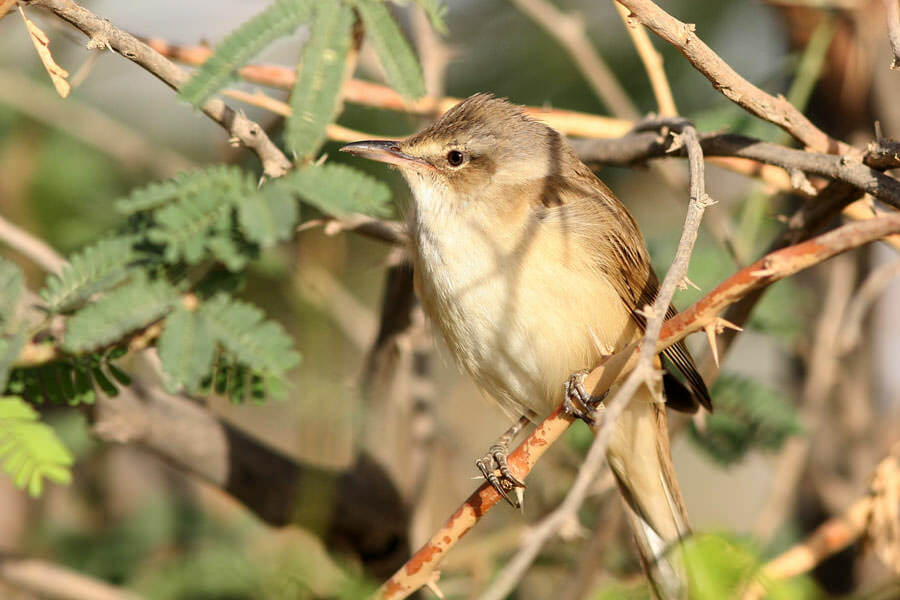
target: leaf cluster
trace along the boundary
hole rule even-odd
[[[715,399],[715,412],[706,416],[704,431],[700,432],[692,422],[689,432],[691,439],[714,460],[725,466],[741,460],[751,449],[778,450],[788,437],[802,432],[796,409],[782,396],[755,380],[731,374],[721,374],[710,393]]]
[[[326,126],[333,121],[341,109],[340,93],[343,83],[350,75],[355,62],[357,31],[364,31],[377,54],[389,83],[408,99],[420,98],[426,91],[421,67],[408,41],[383,0],[278,0],[228,35],[215,49],[213,54],[180,91],[180,97],[197,106],[237,78],[237,71],[271,42],[295,32],[305,24],[309,29],[309,36],[301,51],[296,78],[290,97],[291,115],[287,118],[284,133],[286,146],[299,157],[312,156],[326,139]],[[446,33],[444,19],[446,8],[439,0],[415,0],[425,10],[435,30]]]

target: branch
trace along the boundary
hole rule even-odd
[[[728,306],[749,293],[804,270],[838,254],[880,239],[886,235],[900,233],[900,213],[845,225],[805,242],[770,253],[754,263],[738,271],[689,308],[664,323],[656,347],[657,353],[710,323]],[[403,598],[430,581],[444,555],[500,500],[500,496],[485,482],[473,493],[419,551],[379,589],[378,598],[391,599]],[[524,479],[544,452],[559,438],[573,421],[559,406],[509,455],[509,466],[517,478]],[[633,367],[637,350],[632,346],[611,356],[605,363],[594,369],[583,383],[593,395],[602,395],[625,369]]]
[[[66,261],[51,247],[42,240],[34,236],[0,216],[0,242],[4,243],[17,252],[25,256],[44,270],[49,272],[58,273]]]
[[[628,9],[614,0],[613,4],[623,21],[648,75],[652,90],[657,103],[657,109],[661,116],[668,117],[676,117],[678,113],[670,86],[663,67],[663,60],[661,54],[654,48],[645,28],[639,26],[630,18]]]
[[[784,168],[844,181],[896,208],[900,208],[900,182],[893,177],[852,159],[832,154],[794,149],[736,134],[702,134],[700,143],[706,156],[729,156],[748,159]],[[621,138],[609,140],[573,140],[572,145],[584,162],[625,165],[656,157],[687,154],[684,148],[674,148],[670,138],[665,138],[654,132],[638,132]]]
[[[612,72],[596,51],[586,33],[583,17],[576,13],[566,14],[545,0],[511,0],[518,8],[540,26],[562,46],[574,61],[595,93],[607,107],[612,114],[622,119],[635,120],[639,114],[631,99],[616,79]]]
[[[885,7],[889,42],[893,55],[891,69],[895,69],[900,68],[900,2],[897,0],[883,0]]]
[[[45,8],[84,33],[89,37],[88,47],[93,49],[110,48],[148,71],[176,91],[190,78],[188,73],[135,37],[117,28],[107,20],[94,14],[71,0],[21,0],[23,4]],[[221,99],[213,98],[202,104],[201,110],[226,130],[230,136],[255,152],[261,161],[265,174],[270,177],[279,177],[291,169],[291,162],[268,137],[260,125],[228,107]]]
[[[43,598],[52,598],[56,600],[138,600],[138,596],[132,592],[76,572],[62,566],[38,559],[21,557],[2,553],[0,557],[0,579],[25,592]]]
[[[706,194],[703,171],[703,157],[694,126],[683,122],[681,133],[689,158],[690,180],[690,200],[681,237],[672,265],[662,283],[658,294],[652,306],[647,312],[647,325],[634,368],[609,402],[604,402],[603,424],[595,434],[595,439],[579,470],[578,476],[560,506],[533,528],[523,546],[497,577],[494,583],[482,597],[486,600],[503,600],[520,580],[541,549],[551,537],[557,534],[564,523],[574,518],[587,496],[591,485],[604,465],[608,446],[616,423],[641,385],[651,386],[661,377],[652,364],[658,352],[657,343],[667,309],[678,286],[684,281],[704,211],[712,202]]]
[[[846,143],[833,139],[816,127],[801,113],[782,96],[773,97],[743,78],[695,34],[695,25],[680,22],[649,0],[617,0],[624,6],[629,9],[634,17],[657,35],[677,48],[699,72],[711,82],[714,88],[749,112],[782,128],[803,144],[816,151],[837,154],[848,154],[852,149]]]
[[[218,419],[203,407],[182,396],[167,394],[157,382],[158,369],[152,353],[139,356],[139,369],[134,374],[132,386],[121,389],[118,398],[101,395],[95,408],[92,432],[101,440],[112,443],[134,443],[158,456],[184,473],[198,477],[230,494],[266,523],[277,526],[299,524],[321,533],[330,550],[351,551],[360,557],[369,574],[376,577],[386,577],[408,557],[407,510],[391,480],[378,464],[366,454],[360,454],[354,464],[341,471],[303,465],[265,445],[241,430]],[[325,516],[327,520],[314,523],[297,523],[297,501],[315,494],[329,495],[328,504],[334,510]]]
[[[449,97],[435,98],[427,96],[410,103],[393,89],[383,85],[356,79],[349,79],[341,93],[344,101],[376,108],[406,112],[410,114],[437,117],[459,102],[461,98]],[[599,116],[586,113],[541,107],[527,107],[525,112],[567,135],[596,138],[617,137],[626,134],[632,127],[631,121]],[[239,70],[240,77],[249,82],[289,90],[293,86],[296,70],[283,66],[266,64],[245,66]],[[144,40],[146,44],[161,54],[189,65],[201,65],[213,53],[207,46],[178,46],[156,38]]]

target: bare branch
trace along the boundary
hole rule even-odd
[[[47,272],[58,273],[66,261],[63,257],[41,239],[27,232],[0,216],[0,242],[4,243],[20,254],[24,255]]]
[[[22,0],[23,4],[45,8],[69,23],[89,37],[91,48],[108,47],[142,67],[172,88],[178,90],[189,78],[188,73],[135,37],[117,28],[107,20],[94,14],[71,0]],[[264,172],[270,177],[279,177],[291,168],[291,162],[268,137],[260,125],[228,107],[221,99],[212,98],[200,106],[204,113],[224,128],[230,135],[255,152],[261,161]]]
[[[677,20],[649,0],[617,0],[631,11],[632,15],[650,30],[677,48],[699,72],[709,79],[715,89],[751,113],[782,128],[802,143],[815,151],[836,154],[848,154],[852,149],[846,143],[833,139],[816,127],[783,97],[773,97],[742,77],[696,35],[694,26]]]
[[[596,51],[586,33],[583,18],[580,14],[566,14],[545,0],[511,0],[518,8],[544,29],[566,50],[582,72],[595,93],[604,103],[613,115],[624,119],[635,120],[639,113],[625,90],[621,86],[612,72]]]
[[[58,600],[139,600],[137,594],[76,572],[62,566],[38,559],[0,554],[0,579],[19,589],[43,598],[52,598]]]
[[[897,0],[883,0],[885,6],[888,37],[893,55],[891,65],[891,69],[896,69],[900,68],[900,2]]]
[[[614,6],[619,14],[645,67],[657,105],[658,113],[665,117],[673,117],[678,115],[672,92],[664,69],[662,56],[654,47],[644,27],[640,26],[631,19],[629,10],[617,2],[613,1]]]
[[[848,224],[797,245],[772,252],[750,265],[738,271],[689,308],[664,323],[656,347],[657,353],[710,323],[728,306],[748,294],[824,261],[836,255],[880,239],[887,235],[900,233],[900,213]],[[488,484],[483,483],[413,557],[380,588],[377,597],[384,599],[404,598],[427,583],[445,555],[501,498]],[[509,465],[516,478],[524,479],[544,452],[561,436],[573,421],[559,406],[509,455]],[[634,367],[637,350],[633,345],[611,357],[603,364],[594,369],[583,383],[593,395],[602,395],[624,370]]]

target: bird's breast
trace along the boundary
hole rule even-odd
[[[512,416],[533,413],[543,417],[562,399],[563,384],[573,371],[594,366],[602,356],[620,348],[636,334],[628,309],[607,279],[594,267],[597,263],[578,239],[559,229],[549,229],[536,219],[527,219],[522,223],[491,223],[479,218],[446,219],[439,225],[417,222],[414,238],[416,284],[426,312],[438,326],[457,361]]]

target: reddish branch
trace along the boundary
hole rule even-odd
[[[658,352],[691,334],[713,324],[724,309],[747,294],[826,260],[838,254],[877,240],[887,235],[900,233],[900,214],[891,214],[867,221],[848,224],[812,239],[771,253],[732,275],[699,301],[664,324],[657,348]],[[500,499],[499,495],[486,484],[482,484],[447,521],[443,527],[399,570],[380,588],[378,597],[384,599],[403,598],[433,580],[438,565],[445,555]],[[510,454],[509,463],[514,475],[521,479],[526,477],[536,462],[572,423],[572,419],[558,408],[546,419]],[[633,349],[630,354],[620,353],[612,356],[602,365],[593,370],[584,384],[595,395],[601,395],[632,366],[638,354]]]

